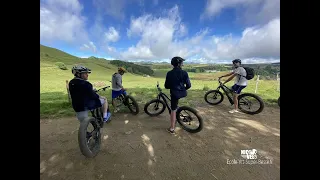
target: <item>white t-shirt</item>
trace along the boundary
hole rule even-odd
[[[239,68],[235,68],[233,72],[236,74],[237,74],[235,78],[235,84],[242,86],[247,86],[247,79],[244,77],[248,74],[246,74],[246,70],[242,67],[237,67]]]

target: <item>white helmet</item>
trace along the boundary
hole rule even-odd
[[[82,73],[91,73],[91,70],[88,68],[84,66],[80,65],[77,65],[73,67],[72,70],[72,74],[76,75],[77,73],[81,74]]]

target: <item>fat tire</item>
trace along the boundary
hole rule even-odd
[[[127,95],[125,98],[125,101],[128,102],[128,99],[131,99],[133,103],[134,107],[135,105],[136,111],[133,111],[132,107],[127,104],[127,106],[130,111],[133,115],[137,115],[139,112],[139,106],[137,102],[131,95]]]
[[[193,108],[186,106],[181,106],[183,107],[179,107],[176,113],[176,117],[177,121],[181,126],[183,129],[190,133],[196,133],[200,132],[203,128],[203,120],[201,116],[199,115],[198,111]],[[181,119],[180,120],[180,115],[181,111],[184,111],[182,110],[186,110],[191,112],[196,115],[197,118],[199,122],[199,127],[196,129],[190,129],[187,127],[185,127]]]
[[[159,99],[154,99],[150,101],[145,104],[144,108],[144,112],[148,115],[152,117],[157,116],[161,114],[165,111],[166,107],[165,103],[161,100]],[[158,102],[163,105],[161,110],[157,113],[153,114],[148,111],[148,106],[149,106],[153,103],[155,102]]]
[[[220,91],[216,90],[212,90],[208,91],[204,96],[204,99],[207,103],[211,105],[215,105],[219,104],[224,100],[224,96]],[[221,97],[221,99],[217,102],[216,103],[212,103],[208,101],[208,95],[212,93],[218,93]]]
[[[96,119],[94,117],[90,117],[83,120],[80,124],[79,130],[78,133],[78,141],[81,153],[86,157],[91,158],[95,157],[99,152],[100,151],[101,143],[101,133],[99,128],[99,133],[98,141],[95,147],[92,152],[88,146],[87,139],[87,128],[89,124],[92,124],[94,126],[95,130],[98,126]]]
[[[264,104],[263,100],[258,96],[254,94],[250,93],[244,93],[238,96],[238,105],[239,110],[241,110],[243,112],[247,114],[251,114],[252,115],[257,114],[263,111],[265,105]],[[253,111],[247,111],[242,109],[240,104],[239,103],[240,103],[240,99],[245,97],[249,97],[247,96],[252,97],[253,97],[258,100],[260,104],[260,108],[256,111],[252,112]]]

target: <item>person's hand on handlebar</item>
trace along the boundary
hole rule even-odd
[[[222,76],[217,78],[219,79],[218,80],[221,85],[223,85],[227,82],[221,82],[221,80]]]
[[[123,92],[124,91],[128,90],[126,88],[122,88]]]

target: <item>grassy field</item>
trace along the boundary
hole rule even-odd
[[[71,69],[74,64],[80,63],[92,69],[92,72],[89,76],[89,80],[97,89],[105,85],[111,85],[110,80],[113,73],[116,72],[117,68],[109,63],[110,61],[99,59],[94,59],[78,58],[58,50],[40,45],[40,118],[55,117],[74,115],[74,112],[69,102],[66,87],[66,80],[70,80],[74,77],[71,73]],[[156,88],[157,81],[159,82],[164,92],[168,93],[168,91],[163,88],[166,72],[170,69],[156,69],[154,77],[145,77],[128,73],[123,76],[123,83],[125,88],[127,88],[129,93],[135,97],[141,107],[148,101],[155,97],[157,93]],[[214,89],[218,86],[217,77],[226,72],[219,72],[215,73],[189,73],[192,85],[192,89],[188,91],[188,96],[179,103],[192,106],[196,106],[200,101],[204,101],[203,97],[206,91],[210,89]],[[280,94],[276,91],[277,85],[277,81],[260,81],[257,94],[262,97],[267,104],[275,104]],[[250,81],[244,92],[254,92],[256,81]],[[58,68],[56,64],[58,62],[64,62],[68,68],[67,70],[62,70]],[[106,92],[102,92],[101,95],[106,96],[110,103],[111,94],[111,90],[107,90]],[[232,86],[232,81],[228,85]]]

